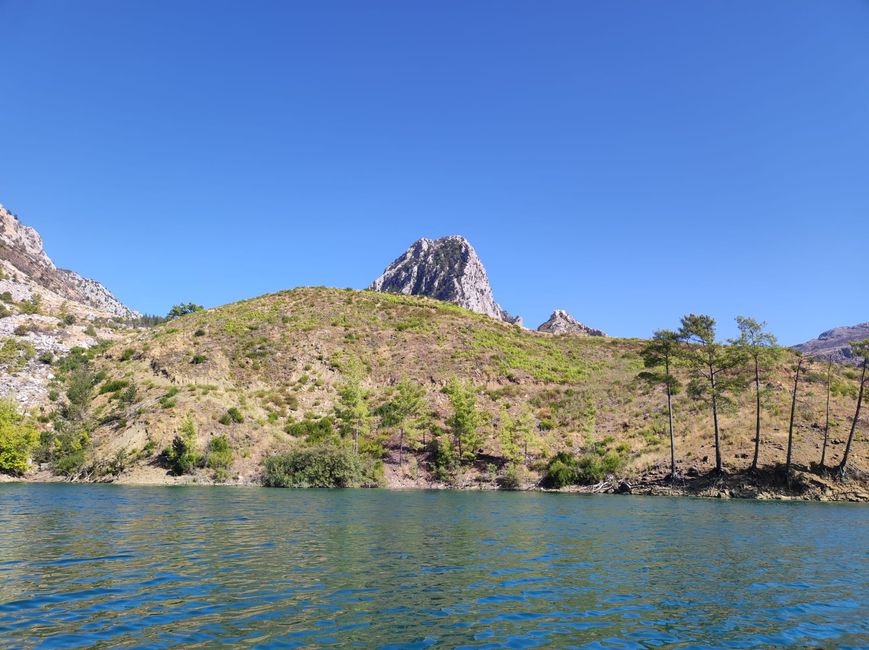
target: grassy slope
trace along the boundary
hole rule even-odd
[[[123,448],[143,467],[168,445],[186,414],[196,419],[202,447],[212,435],[227,433],[236,454],[231,476],[256,481],[264,455],[300,443],[283,431],[288,418],[298,420],[306,413],[331,415],[345,354],[357,355],[366,367],[372,406],[387,400],[392,386],[404,376],[424,385],[436,426],[443,427],[448,413],[447,397],[440,391],[451,377],[469,379],[479,387],[479,407],[491,416],[485,426],[484,464],[498,464],[497,419],[504,408],[515,414],[527,403],[542,426],[530,450],[535,459],[609,437],[630,444],[629,474],[647,473],[668,460],[662,395],[637,381],[642,341],[548,335],[531,332],[428,299],[323,288],[304,288],[270,295],[187,316],[114,345],[97,363],[111,378],[128,380],[138,387],[136,402],[123,407],[108,394],[96,398],[96,415],[107,420],[94,434],[96,456],[106,460]],[[709,469],[714,459],[708,410],[680,395],[675,401],[679,465]],[[794,459],[801,465],[817,462],[822,438],[824,390],[821,368],[802,387]],[[784,365],[771,373],[761,464],[783,463],[789,410],[789,372]],[[754,421],[752,392],[737,396],[721,417],[724,460],[729,468],[746,467],[750,462]],[[855,380],[841,375],[842,393],[833,397],[834,426],[828,464],[840,459],[854,404]],[[869,469],[864,432],[852,448],[854,467]],[[226,426],[217,422],[229,407],[239,407],[246,419]],[[414,483],[387,462],[387,478],[392,485]],[[418,462],[417,485],[426,482],[425,457],[419,453],[411,466]]]

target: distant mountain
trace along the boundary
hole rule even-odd
[[[547,321],[538,327],[536,331],[559,335],[566,334],[570,334],[586,336],[607,336],[604,332],[598,329],[592,328],[580,322],[574,318],[567,312],[563,310],[556,309]]]
[[[407,295],[426,296],[439,300],[453,303],[470,310],[509,323],[521,324],[521,319],[510,315],[496,303],[484,266],[471,244],[463,236],[449,236],[434,240],[423,238],[413,243],[404,254],[391,263],[381,276],[369,286],[369,290],[387,293],[398,293]]]
[[[792,347],[804,354],[816,358],[829,359],[837,363],[856,364],[859,360],[854,356],[850,346],[850,342],[863,340],[869,338],[869,321],[858,325],[838,327],[821,333],[817,338]]]
[[[123,304],[101,284],[69,270],[57,268],[45,251],[41,237],[36,230],[23,224],[16,216],[0,205],[0,266],[5,277],[3,291],[9,291],[15,300],[30,299],[32,294],[39,293],[42,300],[48,303],[68,303],[66,307],[82,316],[134,318],[140,315]]]

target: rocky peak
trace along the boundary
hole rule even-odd
[[[521,323],[521,319],[511,316],[496,303],[484,266],[471,244],[463,236],[449,236],[434,240],[423,238],[413,243],[405,253],[388,266],[382,275],[369,286],[369,290],[391,293],[427,296],[440,300],[454,303],[469,310],[511,323]]]
[[[851,342],[863,340],[869,338],[869,322],[859,324],[834,328],[821,333],[817,338],[795,346],[794,349],[808,356],[820,359],[831,360],[836,363],[853,364],[859,363],[859,359],[855,357],[850,346]]]
[[[592,328],[578,321],[567,312],[560,309],[556,309],[547,321],[538,327],[537,331],[558,335],[565,334],[571,334],[585,336],[607,336],[603,331]]]
[[[58,269],[44,250],[42,238],[35,229],[22,223],[17,216],[0,205],[0,266],[11,279],[2,280],[8,286],[3,289],[20,298],[28,298],[34,293],[39,293],[44,298],[58,303],[66,301],[74,303],[80,307],[79,311],[99,316],[130,318],[139,314],[125,306],[100,283],[65,269]]]

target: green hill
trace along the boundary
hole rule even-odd
[[[54,397],[58,405],[67,404],[70,385],[81,373],[90,373],[93,389],[79,416],[65,408],[44,411],[42,421],[67,432],[78,421],[87,432],[72,474],[93,480],[261,482],[266,458],[294,449],[350,447],[353,435],[340,427],[340,394],[358,380],[363,423],[358,443],[367,478],[395,487],[538,484],[555,454],[566,451],[590,464],[586,483],[610,474],[636,482],[665,474],[669,456],[663,394],[638,379],[643,341],[596,337],[558,336],[533,332],[430,299],[328,288],[300,288],[187,315],[98,349],[91,360],[61,366]],[[713,466],[711,419],[706,405],[681,394],[675,399],[677,459],[682,473],[701,476]],[[799,392],[794,460],[803,470],[819,460],[824,424],[825,368],[812,368]],[[768,377],[761,464],[768,467],[783,463],[790,403],[790,372],[787,357]],[[750,464],[754,430],[754,395],[750,390],[734,394],[721,416],[723,459],[728,470],[742,470]],[[854,369],[836,368],[829,466],[842,456],[857,386]],[[448,386],[467,388],[477,440],[461,453]],[[419,416],[405,426],[396,425],[396,396],[402,380],[420,388],[423,405]],[[852,466],[860,476],[869,466],[863,433],[852,448]],[[174,478],[166,472],[186,449],[192,456],[182,475]],[[397,462],[403,429],[405,449],[400,467]]]

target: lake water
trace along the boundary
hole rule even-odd
[[[582,647],[801,646],[869,646],[869,507],[864,505],[725,501],[648,497],[472,492],[304,491],[234,488],[0,484],[0,647],[325,647]]]

